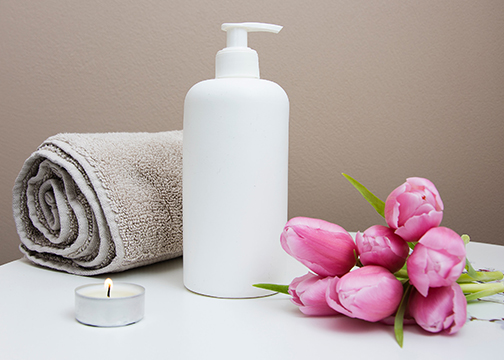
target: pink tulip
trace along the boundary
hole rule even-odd
[[[339,279],[335,278],[330,280],[326,295],[327,302],[331,308],[347,316],[373,322],[379,321],[386,318],[395,312],[401,300],[403,292],[403,287],[400,281],[395,278],[388,270],[382,267],[373,265],[368,265],[355,270],[348,273]]]
[[[395,233],[404,239],[409,242],[417,241],[425,232],[431,228],[438,226],[441,222],[443,217],[443,203],[437,190],[433,183],[426,179],[413,177],[415,178],[408,178],[406,182],[394,190],[387,198],[385,204],[385,218],[388,225],[393,229],[395,229]]]
[[[419,240],[407,261],[407,269],[410,281],[422,296],[427,296],[430,288],[448,286],[455,282],[461,274],[465,266],[465,262],[466,252],[464,242],[460,236],[451,229],[444,227],[436,227],[427,231],[423,237]]]
[[[338,313],[327,305],[325,296],[330,277],[323,277],[310,273],[303,276],[295,278],[289,286],[289,294],[292,296],[291,301],[295,304],[299,306],[301,312],[307,315],[316,316],[333,315]]]
[[[339,226],[322,220],[303,217],[297,217],[288,221],[281,235],[281,245],[286,252],[302,263],[315,273],[322,276],[340,276],[348,272],[356,263],[354,254],[357,250],[355,243],[349,233]]]
[[[392,272],[395,272],[402,268],[409,253],[409,246],[401,237],[395,234],[393,230],[388,227],[380,225],[376,225],[370,227],[362,233],[357,232],[356,239],[356,243],[362,265],[377,265],[382,266]]]
[[[463,292],[456,282],[448,286],[434,288],[430,289],[428,296],[426,297],[413,289],[409,302],[409,309],[410,313],[420,327],[430,332],[436,333],[442,331],[452,334],[460,330],[466,321],[467,313],[467,304]]]

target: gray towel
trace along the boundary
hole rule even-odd
[[[58,134],[47,139],[25,162],[16,180],[13,192],[13,209],[17,230],[21,240],[20,249],[28,259],[40,265],[80,275],[93,275],[124,270],[176,257],[182,255],[182,130],[157,133]]]

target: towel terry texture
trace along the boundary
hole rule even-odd
[[[111,272],[116,272],[176,257],[182,255],[182,130],[156,133],[58,134],[47,139],[25,162],[16,180],[13,191],[13,209],[17,230],[21,240],[20,249],[28,259],[40,265],[80,275],[94,275]]]

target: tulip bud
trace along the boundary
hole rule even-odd
[[[406,182],[394,190],[387,198],[385,204],[385,218],[388,225],[393,229],[397,235],[401,236],[405,241],[410,242],[416,241],[429,229],[437,226],[441,223],[443,216],[443,203],[439,194],[433,183],[426,179],[422,178],[408,178]]]
[[[297,217],[290,220],[286,225],[281,235],[281,245],[285,251],[320,276],[340,276],[348,272],[355,264],[355,254],[357,250],[356,246],[350,234],[340,226],[322,220],[303,217]]]
[[[289,286],[289,294],[292,296],[291,301],[295,304],[299,306],[301,312],[307,315],[316,316],[333,315],[338,313],[327,304],[325,296],[330,277],[323,277],[310,273],[303,276],[295,278]]]
[[[356,243],[360,257],[360,260],[363,265],[378,265],[384,267],[393,273],[402,268],[409,253],[409,246],[401,237],[395,234],[393,230],[388,227],[380,225],[375,225],[365,230],[363,234],[357,231],[356,238]]]
[[[413,288],[409,302],[409,311],[411,315],[415,320],[417,324],[427,331],[435,333],[442,331],[452,334],[460,330],[466,321],[467,313],[467,303],[459,284],[455,282],[448,286],[434,288],[430,289],[429,294],[425,297]]]
[[[357,318],[368,321],[373,322],[379,321],[386,318],[394,313],[397,309],[402,297],[403,291],[403,287],[400,281],[395,278],[388,270],[382,267],[373,265],[368,265],[350,272],[339,279],[337,278],[331,279],[326,293],[326,299],[329,306],[338,312],[353,318]]]
[[[448,286],[457,280],[461,274],[465,266],[465,262],[466,252],[464,243],[461,237],[451,229],[444,227],[436,227],[427,231],[423,237],[419,240],[407,261],[407,270],[410,281],[422,296],[427,296],[430,288]]]

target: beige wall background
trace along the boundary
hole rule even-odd
[[[164,131],[182,129],[183,103],[186,92],[195,82],[214,77],[214,54],[225,45],[225,34],[219,29],[222,22],[262,21],[285,26],[278,35],[252,34],[248,44],[259,52],[262,77],[277,82],[286,90],[291,100],[289,217],[301,215],[320,218],[337,223],[351,232],[384,222],[340,174],[348,173],[366,185],[382,199],[409,176],[427,177],[435,183],[445,203],[444,225],[460,233],[467,233],[476,241],[504,244],[504,144],[504,2],[487,0],[358,1],[354,0],[273,1],[199,0],[142,1],[0,0],[0,119],[2,126],[0,148],[0,264],[20,257],[11,207],[11,192],[14,181],[24,161],[47,137],[60,132]]]

